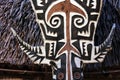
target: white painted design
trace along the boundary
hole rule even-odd
[[[42,4],[43,0],[37,0],[37,5],[41,7],[45,5]]]
[[[94,6],[91,7],[94,9],[96,9],[97,5],[96,2],[97,4],[97,0],[92,0],[92,3],[90,3]]]
[[[100,8],[102,7],[102,0],[100,0],[100,6],[97,5],[98,0],[89,0],[85,1],[83,0],[79,0],[84,4],[79,4],[77,1],[73,0],[67,0],[69,1],[63,0],[55,0],[51,1],[45,0],[36,0],[37,4],[37,5],[32,2],[35,0],[30,0],[32,7],[35,13],[37,23],[38,23],[43,37],[44,43],[42,46],[32,46],[23,41],[16,33],[11,27],[11,29],[13,33],[13,35],[17,37],[18,38],[20,47],[28,56],[35,64],[46,64],[51,65],[51,60],[53,63],[52,69],[53,67],[57,72],[57,69],[62,69],[62,67],[66,68],[67,69],[63,69],[67,73],[64,73],[66,77],[65,78],[66,80],[71,79],[69,80],[74,80],[73,72],[76,67],[77,70],[77,68],[81,69],[83,67],[81,67],[83,63],[97,63],[103,61],[108,50],[109,50],[111,43],[111,39],[109,38],[113,36],[112,32],[114,32],[114,27],[112,30],[110,34],[103,44],[96,46],[94,44],[94,37],[97,25],[98,20],[100,16],[100,11],[95,10],[97,7]],[[61,10],[55,11],[48,15],[52,8],[58,4],[61,3],[62,3],[61,7]],[[37,10],[36,11],[35,6],[39,6],[41,10]],[[39,15],[37,14],[41,14],[41,16],[45,19],[39,19]],[[57,79],[57,75],[54,75],[53,73],[53,79]],[[106,47],[106,48],[101,51],[101,47],[102,49],[105,45]],[[69,6],[66,7],[64,3],[65,1],[67,6],[68,4]],[[92,16],[97,17],[92,19],[91,16],[94,17]],[[72,9],[72,8],[75,10],[70,10],[69,7]],[[65,60],[63,60],[62,56],[63,58],[64,56]],[[62,9],[64,9],[65,6],[65,11],[63,10]],[[87,8],[84,8],[85,5]],[[77,11],[80,10],[81,10],[81,12]],[[82,74],[81,72],[81,76],[83,76]],[[69,3],[66,2],[70,1],[69,2]],[[90,8],[89,10],[87,9],[89,8]],[[68,25],[66,24],[69,23]],[[86,38],[81,38],[84,37]],[[79,74],[79,69],[78,72]],[[107,43],[107,47],[106,45]]]
[[[81,68],[81,59],[77,57],[75,57],[74,60],[75,63],[77,68]]]

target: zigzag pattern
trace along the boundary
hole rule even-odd
[[[12,31],[14,35],[14,37],[15,35],[18,40],[21,50],[24,50],[22,51],[26,53],[27,56],[28,54],[28,56],[34,63],[39,64],[42,62],[45,57],[46,56],[42,55],[41,47],[39,46],[32,46],[27,43],[20,38],[18,34],[17,36],[17,34],[13,28],[11,28]]]
[[[108,51],[110,51],[112,47],[111,46],[113,37],[115,30],[116,25],[114,23],[111,30],[111,31],[108,37],[103,43],[102,45],[101,43],[99,50],[98,51],[99,55],[95,58],[96,61],[101,62],[103,61]],[[104,46],[104,47],[103,48],[103,46]]]

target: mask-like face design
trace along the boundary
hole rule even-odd
[[[44,44],[45,45],[36,47],[38,46],[33,47],[21,40],[21,38],[17,35],[13,29],[12,30],[15,36],[17,36],[21,46],[21,48],[35,63],[42,64],[46,64],[44,63],[51,65],[53,69],[53,79],[58,80],[81,80],[83,76],[82,71],[83,66],[81,65],[84,63],[89,63],[102,62],[107,52],[110,47],[114,29],[114,26],[112,29],[109,36],[108,37],[100,46],[94,46],[94,38],[98,20],[99,18],[102,5],[102,0],[30,0],[34,11],[36,16],[36,20],[38,23],[42,32],[42,35],[44,40]]]

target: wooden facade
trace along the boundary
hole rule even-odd
[[[1,67],[0,70],[0,80],[52,80],[52,74],[49,66],[45,66],[44,64],[44,67],[38,66],[39,65],[29,66],[22,66],[24,65],[20,66],[20,64],[18,69],[18,66],[12,65],[11,67],[13,66],[17,68],[15,69],[13,69],[9,67],[9,69],[5,69]],[[120,68],[118,67],[114,67],[108,70],[106,68],[106,71],[88,71],[90,72],[86,71],[84,72],[84,76],[85,76],[84,80],[119,80],[120,78]],[[7,64],[1,64],[5,66],[5,65],[9,65]]]
[[[26,41],[32,45],[40,45],[43,43],[41,35],[41,32],[38,30],[39,28],[36,22],[35,21],[35,16],[33,13],[29,0],[0,0],[0,80],[52,80],[52,78],[51,67],[46,65],[35,65],[20,49],[18,45],[17,41],[10,30],[10,27],[13,27],[18,33],[22,39]],[[99,24],[98,25],[100,26],[110,24],[115,21],[116,21],[117,26],[116,30],[115,35],[112,46],[113,46],[113,50],[109,52],[109,53],[106,57],[104,62],[103,63],[95,64],[89,64],[84,67],[84,72],[85,80],[120,80],[120,34],[120,17],[119,13],[120,9],[116,7],[113,7],[114,3],[114,1],[118,1],[116,0],[104,0],[104,3],[102,13]],[[95,38],[96,42],[95,44],[97,45],[103,41],[104,41],[109,32],[111,28],[111,26],[106,26],[104,27],[98,27],[97,31],[98,31]],[[110,17],[107,16],[112,16],[112,18]]]

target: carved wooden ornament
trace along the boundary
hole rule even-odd
[[[85,63],[95,63],[102,62],[104,59],[111,46],[112,39],[114,32],[115,26],[114,24],[109,35],[105,41],[101,44],[99,46],[95,46],[94,43],[94,38],[97,26],[98,20],[99,19],[102,6],[102,0],[30,0],[33,9],[36,16],[36,20],[39,25],[44,41],[44,45],[42,46],[32,46],[22,40],[16,33],[12,27],[11,29],[13,33],[18,39],[21,48],[28,56],[34,63],[41,64],[47,64],[52,66],[53,72],[53,80],[82,80],[83,78],[83,66],[81,66]]]

